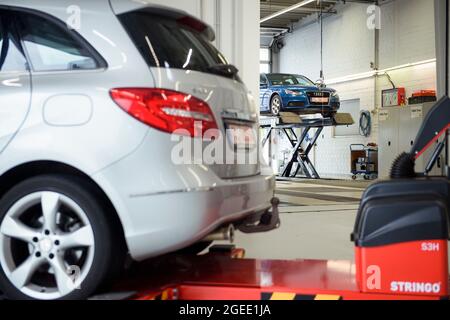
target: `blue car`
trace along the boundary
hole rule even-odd
[[[312,114],[319,113],[326,117],[330,117],[337,113],[340,106],[340,99],[335,89],[318,86],[309,79],[301,75],[281,74],[260,74],[260,109],[261,113],[268,113],[274,116],[278,116],[280,112],[286,111],[289,112],[295,112],[301,114]]]

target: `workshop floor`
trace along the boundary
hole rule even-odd
[[[353,259],[353,245],[350,241],[350,235],[353,229],[359,202],[364,191],[369,183],[365,181],[347,181],[325,180],[312,181],[304,180],[296,182],[278,182],[277,195],[282,203],[280,210],[282,224],[280,229],[267,233],[252,235],[237,233],[236,238],[236,246],[246,248],[247,258],[270,259]]]
[[[267,233],[248,235],[237,232],[235,244],[239,247],[246,249],[246,257],[257,259],[279,259],[283,260],[302,259],[335,260],[354,260],[354,244],[349,240],[353,229],[360,200],[364,191],[370,183],[366,181],[312,180],[299,180],[295,182],[278,181],[276,193],[282,203],[280,209],[282,226],[278,229]],[[450,264],[450,247],[449,249],[449,266]]]

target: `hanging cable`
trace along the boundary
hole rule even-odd
[[[320,78],[323,82],[324,78],[323,63],[323,4],[321,0],[317,0],[320,5],[320,57],[321,63]]]
[[[386,72],[383,74],[387,77],[393,88],[394,89],[396,89],[396,86],[389,74]]]
[[[318,89],[321,91],[325,84],[324,80],[323,61],[323,5],[322,0],[317,0],[317,4],[320,5],[320,65],[321,63],[320,72],[320,82],[322,85],[323,86]],[[323,114],[325,106],[322,106],[322,114]]]

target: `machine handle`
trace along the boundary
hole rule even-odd
[[[412,156],[418,159],[428,149],[442,136],[443,136],[450,127],[450,101],[449,97],[445,96],[439,100],[428,114],[425,119],[414,144],[411,151]]]
[[[359,151],[365,151],[366,147],[364,144],[351,144],[350,147],[350,151],[355,151],[354,147],[360,147],[363,148]]]

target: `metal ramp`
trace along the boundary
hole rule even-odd
[[[294,113],[281,113],[279,117],[262,117],[260,121],[260,128],[268,130],[262,141],[263,148],[270,140],[271,136],[274,131],[282,132],[286,136],[290,143],[292,148],[290,154],[290,159],[283,169],[280,177],[285,178],[295,178],[301,173],[304,178],[311,179],[320,179],[320,176],[310,158],[310,154],[322,132],[325,127],[348,126],[354,124],[354,120],[350,114],[343,113],[337,114],[331,118],[314,118],[306,116],[301,116]],[[295,129],[303,129],[300,137],[295,133]],[[307,139],[312,131],[314,131],[312,138]],[[269,145],[269,153],[272,148]]]

